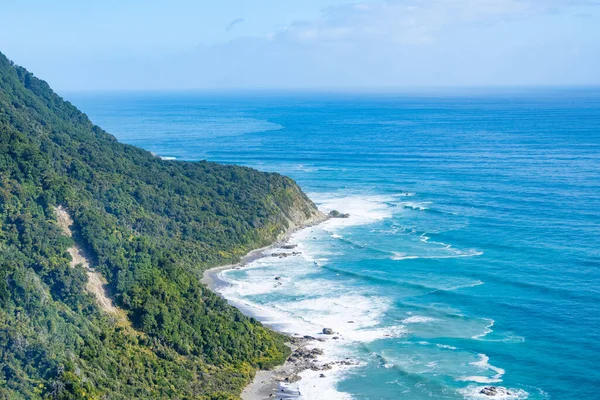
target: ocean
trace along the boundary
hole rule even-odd
[[[504,386],[511,393],[501,398],[528,399],[599,399],[600,365],[600,88],[525,88],[428,91],[399,94],[303,93],[77,93],[64,96],[120,141],[142,147],[163,157],[181,160],[205,160],[243,165],[291,176],[322,210],[350,213],[349,219],[335,219],[297,233],[291,238],[300,256],[259,258],[246,268],[221,273],[230,285],[222,289],[224,297],[253,311],[263,322],[286,332],[317,336],[325,326],[335,330],[340,339],[324,342],[325,358],[351,360],[357,364],[326,371],[324,379],[309,370],[300,382],[306,399],[467,399],[490,398],[479,393],[484,386]]]

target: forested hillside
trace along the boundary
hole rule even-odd
[[[0,398],[19,399],[126,399],[141,398],[234,399],[257,370],[282,362],[288,352],[282,337],[244,316],[198,282],[203,269],[234,261],[251,249],[266,245],[294,225],[321,218],[314,206],[291,179],[242,167],[218,165],[210,162],[188,163],[162,160],[141,149],[121,143],[88,120],[87,116],[54,93],[45,82],[0,55]],[[76,244],[86,250],[93,268],[108,282],[107,292],[116,306],[126,313],[128,325],[100,309],[86,287],[87,274],[82,264],[72,267],[68,249]],[[57,221],[56,207],[67,209],[73,220],[73,237],[66,236]]]

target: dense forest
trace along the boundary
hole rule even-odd
[[[162,160],[144,150],[122,143],[90,122],[87,116],[53,92],[48,85],[0,54],[0,397],[11,399],[139,399],[146,398],[193,399],[235,399],[258,368],[268,368],[283,361],[288,352],[283,337],[238,312],[200,283],[199,278],[205,268],[234,261],[250,250],[271,243],[290,228],[321,216],[314,206],[291,179],[276,174],[206,162],[192,163]],[[107,291],[126,317],[127,324],[102,310],[86,288],[86,269],[80,264],[74,266],[68,249],[76,244],[85,249],[94,267],[107,283]],[[65,235],[58,224],[56,207],[66,208],[74,220],[72,237]]]

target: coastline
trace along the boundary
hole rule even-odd
[[[216,289],[220,286],[226,284],[218,276],[219,272],[243,267],[252,262],[268,256],[264,254],[267,250],[279,248],[289,241],[290,237],[295,233],[301,230],[315,226],[325,222],[331,218],[319,211],[317,215],[310,218],[300,225],[291,227],[271,244],[257,249],[251,250],[236,263],[213,267],[204,271],[201,279],[201,283],[205,284],[209,289],[219,296],[221,295]]]
[[[280,383],[294,383],[303,379],[301,375],[309,372],[317,379],[326,377],[322,371],[330,370],[335,366],[347,366],[355,364],[347,359],[335,361],[330,360],[320,361],[318,357],[324,354],[319,345],[325,343],[326,339],[277,331],[289,337],[287,344],[291,350],[290,356],[284,363],[270,370],[258,370],[253,379],[243,390],[241,394],[241,400],[263,400],[275,398],[275,394]],[[282,250],[293,234],[301,230],[309,228],[327,221],[331,217],[321,214],[320,218],[315,218],[302,225],[294,227],[287,232],[280,238],[270,245],[250,251],[236,263],[222,266],[214,267],[204,271],[201,282],[217,295],[222,296],[219,289],[229,284],[218,276],[224,271],[242,268],[255,261],[270,256],[268,250]],[[240,304],[225,299],[231,305],[246,315],[260,319],[252,310]],[[269,328],[277,330],[273,327]]]

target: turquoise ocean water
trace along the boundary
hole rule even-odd
[[[207,160],[245,165],[292,176],[323,210],[337,209],[352,216],[300,232],[291,238],[303,255],[289,258],[265,257],[245,269],[226,272],[222,277],[231,283],[222,293],[234,302],[251,308],[264,320],[281,330],[315,335],[325,326],[338,331],[340,339],[323,344],[329,359],[349,357],[360,364],[332,370],[320,379],[306,373],[303,382],[306,399],[443,399],[484,398],[477,393],[486,384],[508,387],[514,398],[545,399],[598,399],[600,355],[600,88],[424,93],[399,95],[337,94],[168,94],[72,94],[66,96],[94,121],[123,142],[134,144],[163,156],[184,160]]]

